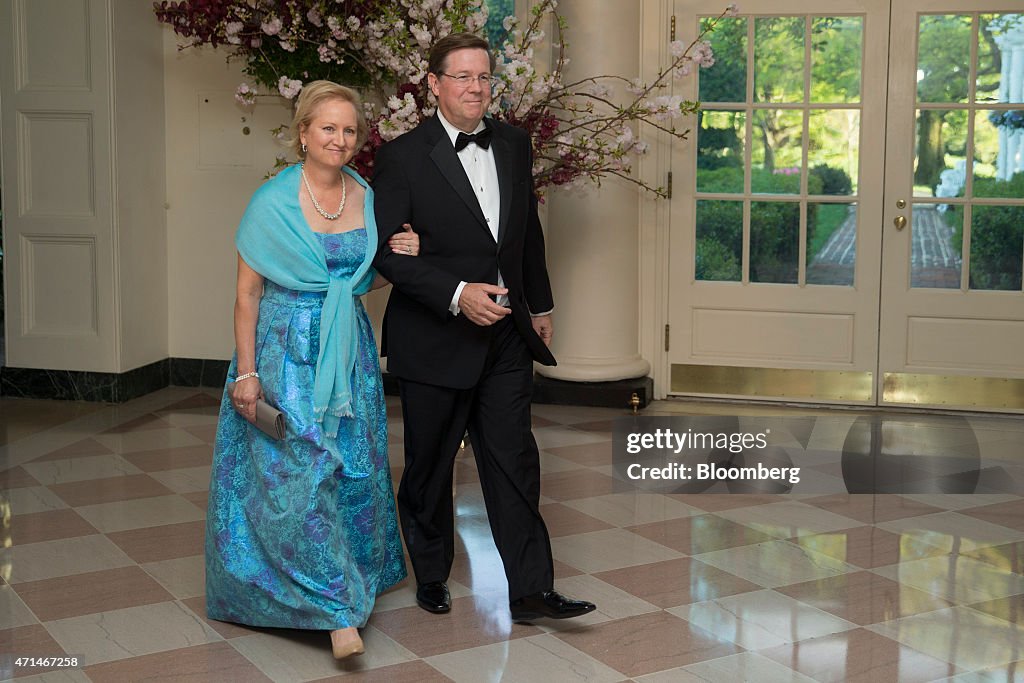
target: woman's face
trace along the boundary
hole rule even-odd
[[[357,153],[357,113],[352,103],[339,99],[330,99],[318,105],[313,111],[313,117],[309,124],[301,130],[300,141],[307,146],[306,157],[307,164],[336,168],[344,166]]]

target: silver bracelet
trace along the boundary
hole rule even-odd
[[[237,382],[245,379],[252,378],[259,378],[258,372],[254,371],[252,372],[246,373],[242,375],[237,376],[234,381]]]

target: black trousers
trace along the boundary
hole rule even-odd
[[[475,388],[461,390],[402,380],[400,386],[404,422],[405,466],[397,498],[403,533],[418,584],[448,579],[454,555],[454,520],[452,480],[455,457],[461,440],[468,429],[476,460],[491,531],[508,579],[510,600],[553,588],[553,571],[549,535],[538,509],[540,490],[539,452],[531,430],[530,404],[533,384],[532,358],[522,338],[509,317],[494,325],[484,372]]]

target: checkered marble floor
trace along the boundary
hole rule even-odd
[[[614,489],[612,475],[612,421],[622,410],[535,405],[534,430],[542,452],[542,510],[551,533],[558,590],[597,603],[598,611],[578,620],[510,624],[504,575],[490,536],[472,454],[461,454],[455,467],[458,551],[450,580],[454,608],[448,615],[431,615],[416,607],[411,580],[382,596],[363,635],[368,653],[350,661],[334,662],[326,633],[247,628],[204,618],[203,528],[219,391],[170,388],[118,406],[0,400],[0,509],[5,535],[0,562],[0,654],[83,657],[84,668],[45,671],[3,663],[0,676],[36,681],[465,681],[1024,681],[1024,500],[1014,493],[871,495],[661,494]],[[1024,418],[968,416],[983,456],[997,457],[1012,477],[1024,464]],[[811,418],[808,447],[841,449],[843,432],[834,425],[857,417],[848,411],[787,412]],[[659,401],[646,414],[778,415],[785,410]],[[402,470],[402,428],[397,405],[389,398],[391,457],[396,482]],[[910,416],[900,422],[908,430],[928,429]]]

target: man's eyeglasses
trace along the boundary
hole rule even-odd
[[[468,87],[471,82],[475,81],[483,88],[489,88],[495,81],[494,77],[489,74],[484,74],[474,77],[466,74],[456,75],[441,72],[440,75],[447,77],[457,84],[460,87]]]

